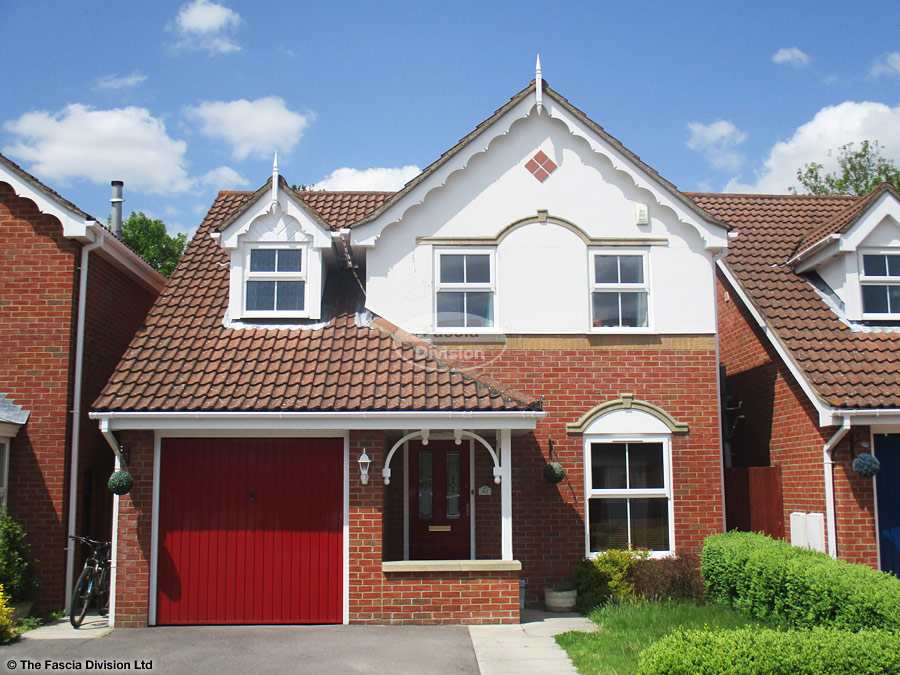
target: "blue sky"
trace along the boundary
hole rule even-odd
[[[538,51],[546,82],[682,190],[785,192],[797,168],[810,161],[829,162],[827,151],[853,140],[880,140],[887,156],[900,160],[900,4],[893,2],[515,2],[244,2],[239,0],[135,3],[0,1],[0,150],[88,212],[103,219],[108,212],[109,180],[125,179],[126,213],[139,209],[166,221],[172,231],[194,230],[219,189],[256,189],[270,176],[273,151],[278,150],[280,171],[289,182],[317,184],[335,189],[396,189],[531,81]]]

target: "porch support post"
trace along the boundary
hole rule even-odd
[[[500,445],[501,483],[501,545],[502,561],[513,561],[512,526],[512,496],[511,473],[511,429],[500,429],[499,434]]]

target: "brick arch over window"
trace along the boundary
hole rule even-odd
[[[582,416],[577,422],[565,425],[567,433],[580,434],[599,431],[591,427],[605,416],[618,411],[630,411],[639,412],[650,416],[655,421],[662,424],[672,433],[688,433],[689,429],[688,424],[678,421],[662,408],[651,403],[638,399],[634,399],[633,394],[624,393],[617,399],[605,402],[596,406]]]

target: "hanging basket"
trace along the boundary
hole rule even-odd
[[[110,491],[117,495],[123,495],[127,494],[131,491],[133,484],[133,477],[126,471],[116,471],[110,475],[107,485]]]
[[[544,469],[543,476],[546,481],[551,484],[558,484],[564,479],[565,475],[564,469],[560,463],[555,461],[548,464]]]
[[[872,478],[877,474],[880,468],[880,461],[872,455],[867,453],[862,453],[853,460],[852,465],[853,470],[860,476],[866,478]]]

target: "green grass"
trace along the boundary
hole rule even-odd
[[[678,628],[691,629],[725,629],[765,625],[760,622],[721,605],[712,604],[700,605],[693,602],[669,600],[665,601],[606,605],[590,613],[589,618],[599,625],[599,631],[594,633],[570,632],[556,636],[556,640],[567,652],[581,675],[627,675],[636,672],[640,652]]]
[[[59,610],[52,613],[39,616],[33,616],[24,618],[20,620],[18,627],[20,634],[37,628],[54,623],[60,619],[64,618],[66,615],[64,610]]]

